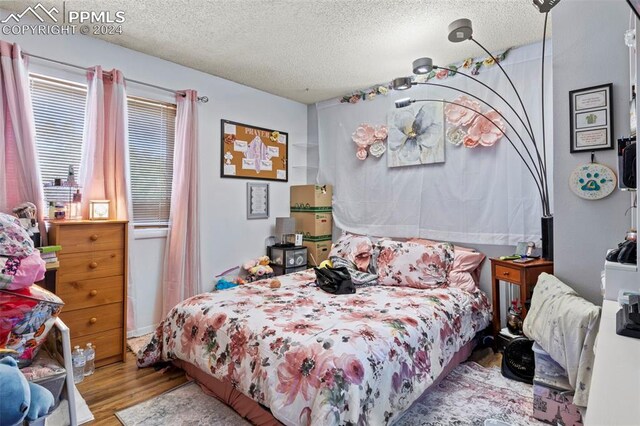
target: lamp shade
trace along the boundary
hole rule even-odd
[[[395,104],[396,108],[403,108],[409,106],[412,102],[410,98],[405,98],[395,101]]]
[[[296,219],[291,217],[276,217],[276,236],[288,235],[289,234],[294,234],[296,230]]]
[[[469,40],[472,38],[473,31],[472,26],[472,22],[468,19],[463,18],[452,22],[448,27],[448,40],[455,43]]]
[[[414,60],[412,65],[414,74],[418,74],[419,75],[423,74],[427,74],[433,70],[433,62],[431,58],[428,57],[419,58]]]
[[[406,90],[412,87],[412,81],[410,77],[398,77],[400,78],[395,78],[392,83],[392,86],[394,90]]]

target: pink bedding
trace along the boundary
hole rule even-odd
[[[486,296],[480,291],[470,292],[456,288],[440,287],[432,289],[381,286],[359,287],[356,294],[336,296],[324,292],[313,285],[315,274],[307,271],[281,277],[282,288],[272,290],[264,280],[222,291],[198,295],[177,305],[158,328],[153,338],[138,360],[139,366],[147,366],[160,361],[182,360],[220,380],[232,384],[237,390],[270,409],[275,418],[287,425],[374,424],[389,424],[412,404],[441,374],[457,352],[490,323],[490,307]]]

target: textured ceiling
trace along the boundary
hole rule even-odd
[[[447,64],[471,56],[479,56],[483,53],[472,43],[453,44],[447,41],[447,25],[462,16],[473,20],[475,38],[493,51],[541,40],[543,16],[535,9],[530,0],[234,0],[163,0],[66,0],[66,10],[124,10],[126,15],[122,35],[101,37],[107,41],[184,65],[249,86],[305,103],[310,103],[334,97],[400,76],[410,74],[411,61],[420,56],[431,56],[436,63]],[[28,4],[33,5],[35,1],[23,2],[1,2],[0,7],[20,11]],[[62,7],[62,1],[43,0],[44,5]]]

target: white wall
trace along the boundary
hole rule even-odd
[[[568,184],[569,175],[576,166],[590,161],[589,153],[569,154],[569,91],[606,83],[613,83],[614,138],[629,134],[629,64],[628,49],[623,42],[623,36],[628,26],[630,9],[625,1],[591,0],[564,0],[552,11],[553,36],[554,147],[555,251],[555,274],[586,298],[595,303],[600,303],[600,272],[603,267],[606,250],[614,247],[623,239],[630,224],[630,218],[624,214],[630,204],[629,194],[617,191],[600,201],[589,201],[578,198],[570,190]],[[596,151],[596,161],[616,170],[616,150]]]
[[[19,43],[25,52],[43,56],[83,66],[102,65],[104,69],[119,68],[127,78],[176,89],[197,89],[200,95],[209,96],[209,103],[199,105],[199,165],[202,277],[201,289],[206,291],[211,290],[214,276],[253,257],[264,254],[264,241],[273,231],[276,216],[289,216],[289,185],[306,183],[306,158],[307,124],[307,109],[306,105],[243,86],[217,77],[99,40],[83,36],[3,36],[3,40]],[[263,127],[288,131],[290,144],[303,144],[289,149],[289,183],[270,182],[270,219],[246,221],[246,180],[220,178],[220,122],[222,118]],[[161,320],[160,306],[161,294],[160,280],[164,251],[164,237],[138,240],[130,249],[135,263],[133,270],[136,298],[137,322],[136,327],[140,332],[149,330]],[[48,64],[33,58],[32,70],[67,78],[84,80],[80,72]],[[129,83],[128,93],[170,101],[165,92],[154,91]],[[215,41],[211,40],[211,49],[215,49]],[[2,19],[8,14],[0,11]]]

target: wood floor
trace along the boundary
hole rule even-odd
[[[132,352],[127,352],[126,362],[114,364],[97,369],[93,375],[86,377],[84,381],[76,386],[87,403],[95,418],[89,425],[122,425],[115,416],[115,412],[155,397],[187,381],[184,372],[175,368],[171,368],[165,371],[156,371],[152,368],[137,369],[135,357]]]

